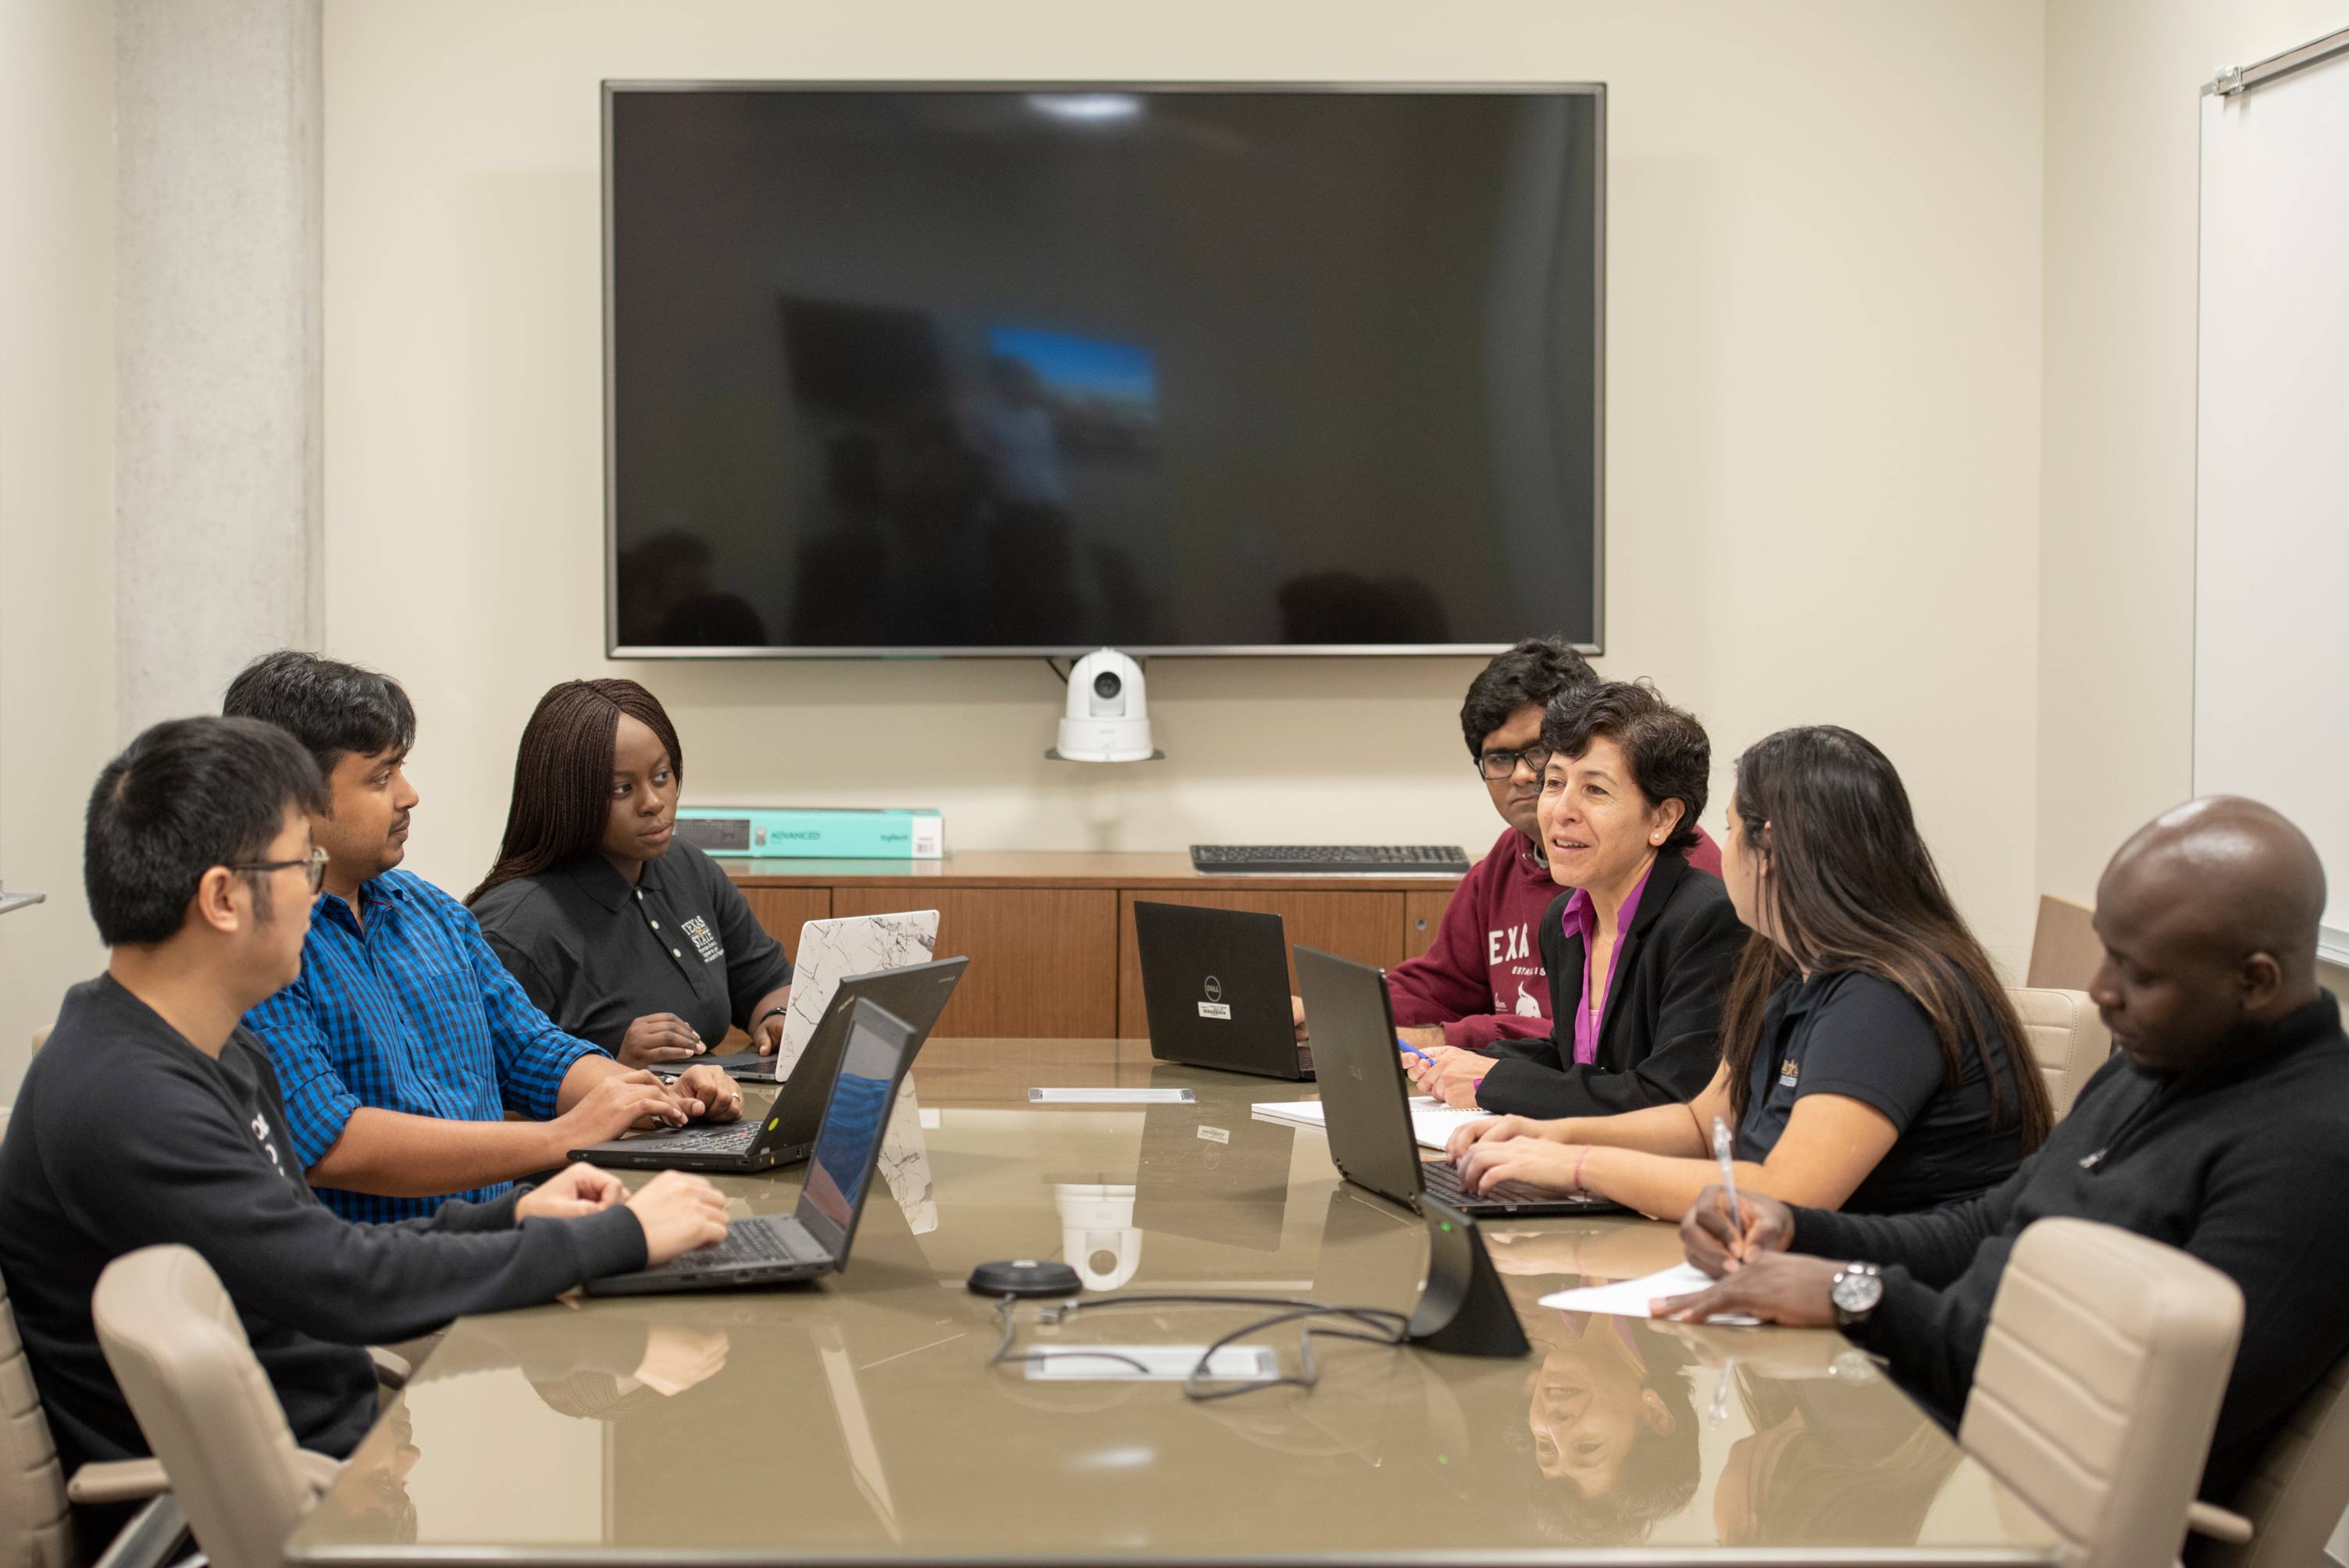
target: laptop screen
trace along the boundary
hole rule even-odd
[[[866,1186],[872,1177],[904,1065],[904,1049],[873,1024],[871,1003],[859,1004],[813,1150],[802,1199],[843,1235],[852,1231]]]

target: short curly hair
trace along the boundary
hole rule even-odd
[[[1472,758],[1480,756],[1484,738],[1504,727],[1513,713],[1528,705],[1547,708],[1554,700],[1568,693],[1597,685],[1599,678],[1581,655],[1559,636],[1527,638],[1495,657],[1472,682],[1460,714],[1464,738]]]
[[[1684,853],[1699,841],[1699,819],[1708,799],[1711,741],[1695,717],[1668,703],[1649,680],[1635,682],[1609,682],[1562,694],[1547,707],[1540,741],[1553,754],[1579,759],[1597,738],[1610,738],[1623,752],[1636,787],[1651,808],[1669,799],[1682,801],[1684,811],[1661,847],[1663,852]]]

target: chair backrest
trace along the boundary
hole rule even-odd
[[[78,1561],[76,1536],[59,1460],[8,1301],[5,1279],[0,1279],[0,1568],[69,1568]],[[5,1136],[9,1110],[0,1107],[0,1136]]]
[[[2251,1542],[2238,1545],[2198,1541],[2191,1560],[2200,1568],[2302,1568],[2323,1562],[2326,1543],[2349,1505],[2349,1357],[2344,1357],[2295,1408],[2253,1472],[2227,1506],[2251,1522],[2255,1532]]]
[[[191,1529],[215,1568],[282,1568],[286,1538],[316,1495],[278,1400],[248,1341],[233,1304],[212,1268],[191,1247],[171,1245],[144,1248],[116,1259],[101,1274],[92,1302],[98,1343],[138,1423],[167,1472]]]
[[[2095,1006],[2085,991],[2044,988],[2011,988],[2008,994],[2021,1019],[2032,1056],[2041,1069],[2057,1119],[2066,1114],[2083,1084],[2111,1056],[2111,1038]]]
[[[31,1038],[31,1051],[36,1054],[42,1048],[53,1031],[53,1026],[42,1026],[35,1029]]]
[[[2104,948],[2093,927],[2093,909],[2068,900],[2044,894],[2040,901],[2025,982],[2030,987],[2087,989],[2102,960]]]
[[[1960,1431],[1960,1443],[2054,1525],[2081,1568],[2171,1563],[2178,1553],[2234,1357],[2242,1320],[2241,1292],[2228,1276],[2181,1252],[2107,1224],[2052,1218],[2032,1224],[2016,1242],[1999,1287]]]

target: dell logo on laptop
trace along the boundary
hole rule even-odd
[[[1212,1002],[1219,1002],[1222,997],[1222,989],[1219,979],[1215,975],[1210,975],[1206,977],[1204,989],[1206,998]]]

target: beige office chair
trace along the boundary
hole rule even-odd
[[[2180,1550],[2243,1321],[2241,1292],[2228,1276],[2187,1254],[2116,1227],[2069,1218],[2033,1223],[2017,1241],[2000,1284],[1960,1431],[1960,1443],[2055,1527],[2075,1568],[2135,1568],[2172,1562]]]
[[[2041,1069],[2057,1119],[2067,1113],[2080,1088],[2112,1053],[2111,1038],[2094,1003],[2084,991],[2042,988],[2009,988],[2008,995],[2019,1015],[2032,1055]]]
[[[135,1417],[166,1470],[191,1527],[214,1568],[282,1568],[285,1538],[340,1470],[338,1460],[297,1449],[275,1394],[254,1355],[233,1304],[212,1268],[190,1247],[172,1245],[144,1248],[116,1259],[102,1274],[93,1298],[93,1315],[100,1346]]]
[[[2349,1357],[2344,1357],[2300,1403],[2251,1475],[2223,1511],[2197,1503],[2189,1524],[2211,1539],[2198,1542],[2187,1557],[2198,1568],[2312,1568],[2323,1562],[2327,1542],[2349,1504]]]
[[[153,1460],[84,1466],[68,1483],[63,1473],[7,1297],[5,1279],[0,1281],[0,1568],[71,1568],[81,1557],[69,1503],[149,1501],[103,1559],[109,1565],[160,1563],[181,1531],[178,1507],[166,1496],[162,1468]],[[0,1135],[5,1135],[9,1108],[0,1107]]]

